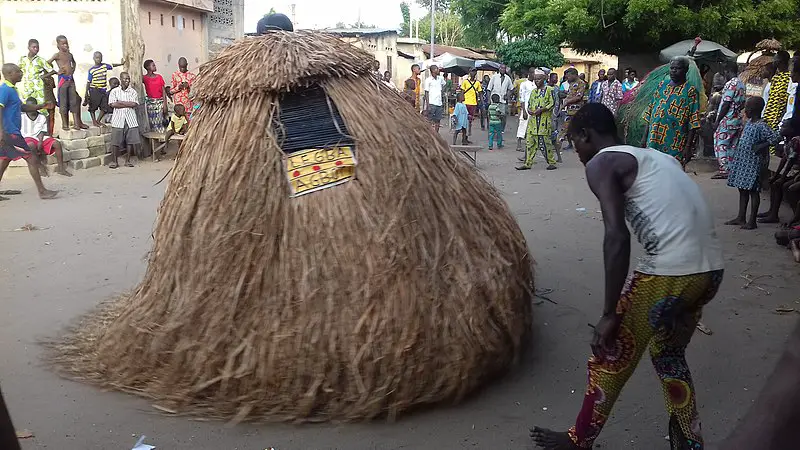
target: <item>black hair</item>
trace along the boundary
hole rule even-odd
[[[29,39],[28,44],[29,48],[32,44],[36,43],[35,44],[39,45],[39,41],[36,39]]]
[[[578,70],[573,67],[569,67],[571,68],[566,69],[564,73],[565,77],[568,73],[571,73],[575,75],[578,75]]]
[[[151,59],[147,59],[149,60],[144,61],[143,66],[143,68],[147,71],[150,64],[154,63],[155,62]]]
[[[286,15],[278,13],[275,13],[266,15],[260,19],[257,24],[256,31],[258,35],[263,35],[270,31],[294,31],[293,25],[290,19]]]
[[[788,52],[784,50],[781,50],[776,53],[775,58],[776,61],[784,62],[788,62],[790,60],[790,56]]]
[[[56,38],[56,42],[61,41],[65,41],[67,40],[66,36],[62,35],[58,35]]]
[[[119,83],[119,79],[115,77],[112,77],[108,79],[109,86],[111,83],[112,85],[112,81],[114,81],[118,83]]]
[[[35,98],[31,96],[26,99],[26,103],[29,103],[38,104],[38,100]]]
[[[180,104],[175,104],[173,108],[175,112],[177,112],[177,108],[179,108],[183,109],[184,113],[186,112],[186,109],[184,105]]]
[[[500,98],[499,94],[492,94],[491,97],[491,101],[495,103],[499,103],[500,102]]]
[[[763,108],[764,110],[765,103],[762,97],[753,96],[747,99],[745,105],[745,111],[751,111],[756,110],[759,114],[763,113]]]
[[[638,75],[638,72],[634,69],[628,69],[628,73],[631,74]]]
[[[587,130],[591,129],[601,135],[610,135],[617,136],[618,132],[614,114],[604,105],[600,103],[589,103],[582,107],[572,118],[568,126],[568,134],[573,135],[583,129]]]
[[[415,67],[419,69],[420,67],[420,65],[415,63],[416,64],[412,64],[411,68],[414,69],[412,68],[416,68]]]

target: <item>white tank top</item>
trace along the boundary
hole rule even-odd
[[[677,276],[708,272],[723,269],[724,265],[720,243],[715,231],[711,212],[698,185],[685,174],[679,162],[673,157],[655,150],[622,145],[603,149],[599,153],[614,152],[626,153],[635,157],[638,163],[638,173],[631,187],[625,194],[625,216],[633,232],[646,251],[646,256],[642,258],[636,270],[643,273],[656,275]]]

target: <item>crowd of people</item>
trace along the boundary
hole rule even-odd
[[[75,72],[77,64],[70,50],[68,38],[60,34],[56,39],[58,51],[49,60],[39,55],[40,43],[36,38],[28,41],[28,53],[20,58],[18,64],[8,63],[2,67],[3,82],[0,86],[0,112],[2,119],[0,130],[0,181],[11,161],[24,159],[41,197],[47,199],[55,197],[57,193],[44,187],[41,177],[47,175],[47,155],[54,155],[57,161],[56,173],[66,176],[71,176],[64,162],[63,150],[54,130],[56,109],[60,113],[62,131],[89,129],[82,119],[82,107],[87,107],[94,127],[111,127],[111,151],[113,158],[109,168],[118,168],[118,155],[125,153],[125,165],[132,168],[131,155],[143,157],[137,109],[144,106],[151,131],[165,134],[165,143],[176,134],[186,134],[190,115],[197,106],[191,101],[191,87],[196,75],[189,71],[187,59],[182,57],[178,60],[178,70],[172,74],[171,85],[167,85],[152,60],[145,61],[142,82],[145,94],[144,102],[140,101],[139,94],[131,85],[130,75],[123,71],[118,78],[109,76],[110,72],[123,63],[106,64],[100,51],[93,54],[93,65],[88,71],[85,99],[82,100],[76,89]],[[169,112],[169,103],[174,105],[171,119]],[[0,195],[0,201],[9,199]],[[57,84],[52,78],[57,75]],[[8,195],[17,191],[6,191]]]

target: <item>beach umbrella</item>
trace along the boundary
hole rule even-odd
[[[475,63],[475,68],[479,70],[488,71],[499,71],[501,64],[495,61],[485,60],[476,60]]]
[[[229,420],[327,421],[393,418],[416,407],[444,402],[451,406],[508,369],[519,358],[530,333],[533,284],[532,255],[522,231],[499,192],[443,140],[409,103],[372,75],[374,56],[332,36],[306,31],[270,31],[265,35],[237,41],[201,67],[192,91],[198,108],[181,149],[160,207],[146,273],[137,287],[88,314],[61,340],[52,344],[50,358],[62,374],[111,389],[138,394],[168,410]]]
[[[698,46],[693,57],[698,64],[703,63],[720,63],[728,61],[735,61],[738,54],[715,42],[704,40]],[[688,56],[695,45],[695,40],[691,39],[678,42],[662,50],[659,55],[662,62],[668,62],[673,58],[677,56]]]

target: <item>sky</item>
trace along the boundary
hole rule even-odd
[[[245,8],[245,32],[254,32],[256,28],[256,21],[272,8],[277,12],[285,14],[291,18],[291,4],[295,3],[295,19],[294,24],[296,28],[319,28],[334,27],[339,21],[349,25],[356,22],[360,19],[363,23],[371,24],[381,28],[397,29],[402,22],[402,18],[399,7],[401,0],[352,0],[344,1],[322,0],[244,0]],[[424,16],[424,11],[411,0],[412,8],[412,18]]]

